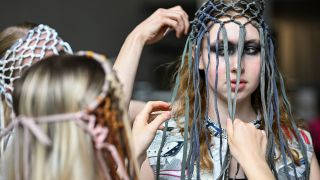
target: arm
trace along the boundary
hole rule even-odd
[[[159,9],[150,16],[136,27],[128,36],[125,41],[114,64],[113,69],[116,71],[120,81],[123,85],[127,106],[129,106],[129,102],[131,98],[133,86],[142,51],[145,44],[150,44],[155,43],[161,40],[169,29],[174,29],[178,38],[183,34],[187,34],[189,26],[188,17],[184,10],[179,6],[177,6],[169,9]]]
[[[129,106],[129,116],[131,117],[132,123],[133,121],[138,114],[139,114],[146,104],[146,102],[135,100],[131,100]]]
[[[320,178],[320,170],[316,155],[314,154],[316,153],[313,153],[311,161],[310,172],[310,180],[319,180]]]
[[[141,167],[140,174],[141,177],[144,177],[144,179],[153,180],[155,179],[153,170],[152,169],[149,163],[149,161],[147,158],[143,163]]]
[[[249,179],[253,179],[270,180],[275,179],[265,159],[266,148],[267,144],[267,140],[265,132],[261,130],[256,129],[254,125],[249,123],[245,123],[238,119],[235,119],[233,124],[229,118],[227,124],[228,142],[232,156],[239,162],[245,173]]]

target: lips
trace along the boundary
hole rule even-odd
[[[239,86],[238,87],[238,91],[242,91],[245,87],[247,83],[247,81],[243,79],[240,79]],[[231,81],[230,79],[231,85],[231,89],[234,93],[236,89],[236,81],[237,83],[236,79],[232,79]]]

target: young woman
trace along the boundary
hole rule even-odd
[[[308,132],[301,128],[291,115],[290,105],[287,99],[284,87],[284,82],[275,62],[273,43],[266,23],[263,18],[264,0],[208,0],[197,12],[195,18],[191,24],[191,29],[177,74],[176,82],[172,100],[174,118],[166,124],[164,131],[159,131],[154,141],[148,150],[148,157],[142,168],[143,177],[166,179],[231,179],[320,179],[319,166],[313,151],[312,141]]]
[[[128,179],[138,179],[137,169],[139,165],[136,160],[137,157],[143,157],[147,148],[154,136],[155,132],[162,123],[170,117],[169,104],[164,102],[149,102],[136,119],[132,135],[131,132],[121,86],[107,61],[103,56],[90,52],[80,52],[79,55],[52,56],[43,61],[39,61],[26,70],[20,78],[14,84],[15,88],[13,95],[13,107],[15,115],[10,125],[1,133],[1,137],[11,132],[12,140],[4,154],[1,165],[1,176],[5,179]],[[155,111],[162,111],[161,115],[151,119]],[[134,137],[132,142],[131,137]]]

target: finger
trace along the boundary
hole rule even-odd
[[[160,126],[166,121],[170,119],[171,117],[170,111],[166,111],[156,117],[149,125],[149,127],[150,127],[152,131],[154,131],[162,127]]]
[[[177,37],[181,37],[182,34],[184,34],[185,30],[187,26],[186,27],[185,21],[186,21],[184,16],[183,13],[174,11],[169,11],[166,13],[166,17],[171,19],[177,21],[178,25],[173,29],[176,31],[176,35]]]
[[[185,12],[181,6],[176,6],[172,8],[169,9],[179,11],[181,13],[182,13],[184,18],[183,18],[185,26],[184,33],[187,34],[189,29],[190,24],[189,23],[189,17],[187,13]]]
[[[232,120],[229,118],[227,118],[227,131],[228,137],[233,137],[233,136],[234,130],[233,132],[234,129]]]
[[[158,130],[163,130],[165,127],[162,125],[161,124],[158,128]]]
[[[138,117],[138,119],[143,119],[145,123],[146,122],[147,122],[150,116],[151,112],[155,111],[164,110],[168,110],[170,108],[170,104],[166,102],[160,101],[151,101],[147,102],[145,106],[142,110],[137,116],[136,121]]]
[[[235,118],[233,122],[233,130],[238,128],[242,127],[243,124],[241,120],[237,118]]]
[[[168,109],[170,106],[170,104],[166,102],[162,101],[149,101],[143,109],[142,112],[147,113],[148,113],[148,114],[152,112],[157,111],[164,109]]]
[[[166,28],[164,30],[163,36],[165,36],[170,33],[170,32],[174,30],[175,32],[176,30],[176,36],[179,35],[179,25],[178,21],[175,20],[170,18],[162,18],[160,22],[156,24],[162,24],[162,28]],[[169,27],[164,27],[167,26]]]
[[[189,21],[189,17],[187,13],[183,10],[182,9],[180,10],[175,10],[176,13],[180,14],[184,29],[183,28],[183,33],[186,34],[188,33],[189,28],[190,24]]]
[[[188,25],[186,23],[188,20],[184,11],[183,10],[179,10],[165,9],[159,9],[157,12],[158,17],[162,19],[166,19],[169,18],[169,19],[177,21],[178,25],[173,27],[176,27],[174,28],[176,32],[177,37],[180,37],[182,33],[184,33]]]
[[[171,109],[169,108],[165,108],[167,109],[156,110],[150,113],[150,114],[149,118],[148,123],[154,120],[157,116],[161,115],[164,111],[167,111]]]
[[[267,145],[267,139],[266,132],[263,130],[261,130],[262,136],[262,143],[263,147]]]
[[[178,6],[175,6],[171,8],[168,9],[170,10],[182,10],[182,7],[180,5],[176,5]]]

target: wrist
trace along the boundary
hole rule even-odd
[[[267,165],[267,164],[266,160],[261,158],[258,155],[258,157],[254,155],[249,156],[251,157],[245,156],[247,157],[243,156],[242,157],[244,158],[239,158],[238,161],[244,169],[244,170],[246,169],[250,169],[251,167],[258,166],[263,166]]]
[[[247,175],[248,179],[257,179],[257,177],[258,177],[263,180],[269,180],[274,179],[274,177],[266,161],[264,160],[258,160],[254,162],[252,161],[245,161],[247,162],[241,165],[246,175]]]
[[[129,40],[136,42],[134,43],[139,43],[137,44],[142,46],[146,44],[147,38],[143,36],[143,34],[139,31],[136,29],[135,29],[128,35],[127,39],[131,39]]]
[[[141,150],[139,154],[137,150],[135,156],[135,157],[139,165],[140,166],[141,166],[146,157],[146,154],[145,153],[141,153]]]

